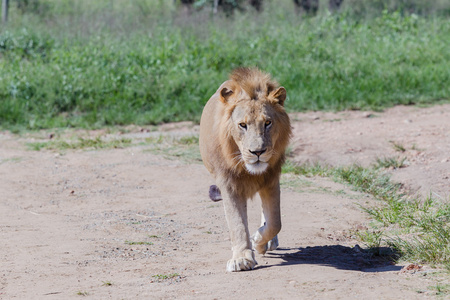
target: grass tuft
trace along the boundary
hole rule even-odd
[[[370,249],[375,249],[380,248],[382,244],[382,240],[383,232],[378,230],[367,230],[363,231],[360,231],[356,232],[357,238],[364,242],[365,246]]]
[[[406,149],[402,144],[391,141],[392,146],[394,149],[395,150],[399,152],[403,152],[402,153],[406,151]]]
[[[393,158],[395,157],[389,158],[385,157],[383,158],[378,158],[376,159],[375,168],[379,168],[378,169],[382,168],[389,169],[389,168],[396,169],[400,168],[405,167],[405,165],[406,157],[401,158],[397,157]]]
[[[175,279],[178,280],[182,278],[182,276],[180,274],[176,273],[173,273],[169,274],[161,274],[153,275],[152,277],[156,279],[159,282]]]
[[[158,137],[146,138],[146,143],[149,147],[148,151],[160,155],[162,155],[166,158],[171,159],[176,158],[186,162],[193,163],[199,163],[202,161],[198,146],[199,138],[198,136],[183,136],[185,137],[166,136],[161,135]]]
[[[123,138],[119,139],[105,140],[100,137],[92,138],[83,138],[79,137],[76,141],[72,141],[60,140],[60,139],[43,142],[39,142],[27,143],[28,148],[31,150],[39,151],[43,149],[48,150],[60,151],[63,150],[89,149],[106,149],[123,148],[131,145],[132,141],[131,139]]]
[[[111,286],[114,284],[112,282],[108,281],[103,281],[102,284],[102,286]]]
[[[371,195],[380,201],[376,206],[360,207],[373,218],[378,224],[376,229],[357,232],[356,234],[361,241],[365,243],[367,247],[374,249],[379,248],[383,245],[388,245],[396,255],[400,255],[402,259],[422,263],[440,265],[450,270],[450,203],[436,200],[431,195],[424,199],[418,196],[412,197],[400,192],[401,185],[390,180],[390,176],[379,169],[378,165],[367,168],[356,165],[345,167],[338,167],[311,165],[298,165],[288,162],[284,171],[295,174],[304,175],[323,176],[332,178],[336,181],[349,184],[358,190]]]
[[[125,241],[125,244],[130,245],[153,245],[153,243],[152,242],[148,242],[140,241],[139,242],[135,241],[127,241],[129,240]]]

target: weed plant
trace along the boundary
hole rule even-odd
[[[262,14],[251,11],[235,13],[233,19],[211,15],[207,10],[195,11],[189,16],[184,15],[169,1],[142,0],[132,1],[62,1],[40,0],[45,7],[32,12],[21,12],[12,5],[9,25],[0,29],[0,127],[9,129],[22,128],[33,129],[63,127],[98,128],[106,125],[147,124],[186,120],[198,121],[205,103],[227,77],[228,73],[237,66],[257,66],[270,73],[288,90],[288,111],[320,110],[369,109],[378,110],[398,104],[429,104],[450,98],[450,23],[444,16],[407,14],[400,11],[384,10],[364,19],[348,9],[336,14],[323,12],[314,17],[299,16],[292,10],[292,1],[268,2]]]
[[[125,244],[130,245],[153,245],[153,243],[152,242],[136,241],[127,241],[129,240],[125,241]]]
[[[381,205],[361,208],[380,224],[373,230],[358,233],[359,238],[370,247],[379,247],[382,243],[391,246],[403,259],[415,262],[444,266],[450,270],[450,201],[439,201],[430,195],[424,199],[419,196],[409,196],[401,192],[401,185],[391,181],[389,175],[381,171],[378,166],[366,168],[356,165],[345,167],[337,167],[314,165],[297,165],[290,163],[282,169],[285,172],[310,176],[323,176],[330,177],[339,182],[350,184],[358,190],[370,194],[381,201]]]
[[[156,282],[162,282],[170,280],[173,280],[178,281],[184,278],[185,277],[177,273],[172,273],[170,274],[160,274],[154,275],[152,276]]]
[[[105,140],[100,137],[92,138],[81,138],[81,137],[76,140],[67,141],[62,139],[57,139],[50,141],[40,142],[36,142],[28,143],[27,145],[30,150],[40,151],[41,149],[61,151],[65,150],[86,149],[100,149],[123,148],[132,145],[132,140],[124,138],[118,139],[109,140]]]
[[[376,167],[379,168],[389,168],[396,169],[401,168],[405,166],[406,157],[401,158],[399,157],[386,157],[382,158],[377,158],[376,161]]]

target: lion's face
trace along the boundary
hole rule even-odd
[[[291,135],[291,128],[289,118],[284,108],[284,102],[286,98],[286,90],[275,82],[269,80],[268,75],[252,69],[243,69],[233,73],[230,80],[223,83],[205,107],[206,113],[213,112],[213,118],[204,113],[202,114],[201,131],[205,132],[201,141],[202,157],[212,172],[219,172],[223,170],[240,176],[245,174],[270,176],[271,172],[279,172],[284,159],[284,153]],[[210,133],[217,145],[211,142],[211,149],[206,149],[206,133]],[[217,136],[213,137],[216,129]]]
[[[272,104],[268,102],[249,100],[245,100],[239,102],[236,106],[231,116],[232,135],[239,149],[240,153],[236,153],[236,160],[241,160],[245,166],[246,170],[251,174],[263,174],[268,168],[270,159],[274,156],[275,152],[273,146],[276,142],[277,134],[273,134],[279,130],[276,116],[276,112]]]

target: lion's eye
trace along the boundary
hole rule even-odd
[[[243,129],[247,129],[247,124],[243,123],[239,123],[239,127]]]
[[[271,125],[273,123],[269,120],[268,119],[265,123],[266,128],[267,127]]]

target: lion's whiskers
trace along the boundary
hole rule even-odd
[[[234,171],[238,168],[239,164],[239,163],[243,162],[243,160],[242,155],[240,151],[234,153],[232,153],[236,156],[232,157],[232,161],[234,164],[232,170]]]
[[[273,149],[271,150],[270,150],[268,154],[270,154],[271,158],[273,156],[278,156],[279,154],[279,152]]]

